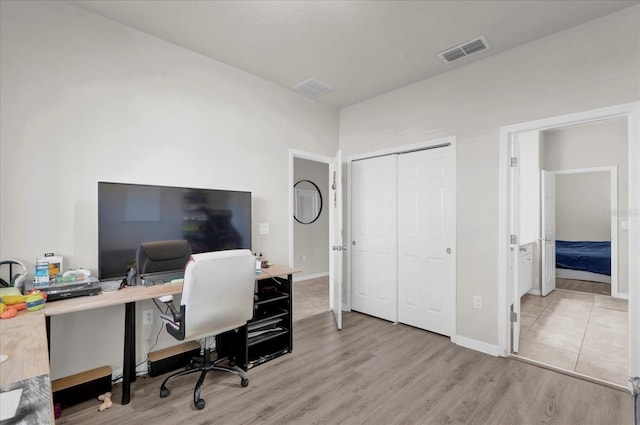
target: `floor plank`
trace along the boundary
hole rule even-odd
[[[512,359],[498,358],[457,346],[444,337],[400,324],[395,324],[358,313],[344,313],[344,330],[337,332],[331,311],[297,321],[294,327],[294,351],[248,371],[249,387],[241,388],[236,377],[224,374],[209,374],[202,389],[202,397],[207,402],[203,411],[193,408],[192,392],[195,379],[193,375],[176,379],[170,386],[171,394],[167,399],[159,399],[159,386],[163,377],[140,378],[134,383],[131,403],[125,406],[119,405],[120,385],[114,387],[114,406],[103,412],[97,412],[99,401],[89,401],[64,410],[57,424],[157,424],[279,424],[538,424],[628,424],[632,422],[633,402],[631,395]]]

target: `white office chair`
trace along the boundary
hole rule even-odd
[[[169,306],[171,314],[162,315],[167,331],[178,340],[190,341],[217,335],[243,327],[252,316],[255,278],[255,258],[249,250],[229,250],[192,255],[186,266],[185,271],[180,311],[173,306],[171,296],[159,298]],[[207,373],[211,370],[217,370],[229,372],[239,376],[243,387],[248,386],[249,381],[240,369],[220,365],[224,358],[211,362],[211,350],[205,347],[203,358],[195,361],[185,370],[172,374],[163,381],[160,390],[160,398],[167,397],[170,393],[165,384],[172,378],[197,372],[201,373],[194,390],[194,404],[197,409],[204,409],[205,402],[200,397],[200,389]]]

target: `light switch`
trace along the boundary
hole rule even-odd
[[[626,230],[630,229],[629,228],[629,222],[627,221],[621,221],[621,229]]]
[[[265,235],[269,234],[269,223],[260,223],[259,226],[259,234],[261,235]]]

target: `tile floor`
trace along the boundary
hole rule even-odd
[[[521,306],[521,339],[519,356],[627,387],[628,383],[628,312],[626,300],[616,299],[607,296],[557,289],[545,297],[527,294],[523,296]]]

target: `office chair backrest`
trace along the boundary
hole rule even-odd
[[[249,250],[226,250],[192,255],[185,269],[183,288],[181,303],[185,308],[185,340],[192,340],[222,333],[243,326],[253,315],[253,302],[255,279],[255,259]]]
[[[167,240],[165,241],[152,241],[141,244],[137,251],[136,258],[138,274],[144,274],[178,270],[183,270],[192,252],[189,242],[185,240]]]

